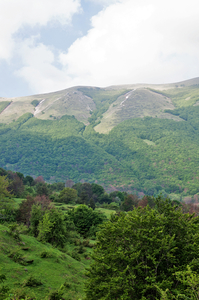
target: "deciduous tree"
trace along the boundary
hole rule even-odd
[[[67,187],[63,189],[60,193],[59,197],[59,201],[67,204],[70,203],[74,203],[77,199],[77,191],[74,189]]]
[[[111,221],[103,224],[103,228],[97,233],[97,241],[93,256],[94,261],[88,273],[88,281],[86,287],[86,300],[115,299],[127,300],[131,299],[138,300],[150,300],[160,299],[159,289],[165,290],[168,289],[174,296],[186,290],[186,287],[176,279],[175,272],[185,270],[189,264],[195,272],[199,273],[198,268],[199,254],[198,250],[199,244],[199,218],[189,214],[184,214],[179,207],[175,206],[168,200],[164,201],[159,197],[156,201],[156,209],[152,209],[148,207],[143,208],[139,207],[127,213],[123,213],[112,217]]]

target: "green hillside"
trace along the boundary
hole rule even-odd
[[[183,196],[199,194],[199,152],[199,131],[199,90],[198,79],[188,81],[171,85],[162,85],[156,86],[148,85],[120,86],[105,88],[77,87],[55,93],[13,99],[12,103],[0,116],[0,167],[36,176],[42,175],[49,182],[56,182],[71,179],[75,182],[83,181],[99,183],[109,190],[118,189],[136,193],[141,192],[152,195],[160,193],[167,194],[174,193]],[[16,111],[14,107],[18,109],[15,121],[10,122]],[[31,112],[28,108],[24,115],[24,111],[27,107],[31,107]],[[26,106],[18,106],[23,102]]]
[[[85,259],[80,262],[74,259],[68,255],[51,246],[50,244],[43,244],[33,237],[26,235],[21,235],[21,242],[18,241],[8,234],[9,230],[5,225],[0,225],[0,257],[1,273],[6,274],[7,279],[5,283],[10,289],[10,293],[18,291],[18,295],[24,293],[30,297],[35,297],[38,299],[44,299],[51,292],[60,288],[61,284],[67,283],[67,287],[65,290],[64,296],[68,299],[80,299],[84,294],[83,290],[85,277],[84,273],[87,262]],[[37,286],[26,285],[24,283],[32,277],[42,284]]]

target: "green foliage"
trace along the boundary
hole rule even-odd
[[[38,230],[39,223],[42,219],[44,214],[44,211],[42,211],[41,205],[37,204],[33,204],[31,207],[31,211],[30,224],[30,228],[31,232],[33,235],[33,236],[37,237],[39,233],[39,228]]]
[[[35,101],[34,99],[31,103],[35,108],[40,102],[40,101],[35,99]]]
[[[8,293],[2,297],[2,300],[7,297],[10,300],[27,299],[35,299],[40,300],[49,299],[49,287],[51,287],[51,291],[57,291],[60,287],[60,285],[64,284],[64,293],[62,297],[65,299],[82,299],[84,296],[83,286],[85,278],[84,272],[90,261],[84,258],[84,253],[79,255],[81,259],[81,263],[65,253],[67,248],[70,254],[76,246],[72,243],[66,244],[64,249],[61,251],[49,244],[44,244],[40,242],[32,236],[21,234],[21,242],[15,240],[12,236],[8,234],[8,229],[6,226],[0,225],[0,262],[3,273],[7,278],[6,282],[9,289]],[[44,284],[40,286],[32,286],[35,281],[29,279],[31,278],[36,279]],[[48,253],[45,258],[41,258],[41,253]],[[89,256],[90,248],[87,251],[87,256]],[[0,282],[0,289],[4,283]],[[25,287],[24,283],[29,283]]]
[[[58,300],[65,299],[64,297],[63,299],[64,290],[70,288],[71,285],[68,283],[66,282],[63,284],[55,291],[50,292],[49,297],[48,295],[49,299],[50,300]]]
[[[47,250],[43,251],[42,251],[40,255],[41,258],[49,258],[53,256],[52,252],[50,251],[45,251]]]
[[[191,86],[183,87],[165,90],[166,91],[154,91],[157,92],[170,98],[175,107],[186,107],[194,105],[198,100],[198,85],[193,85]]]
[[[103,187],[100,185],[95,183],[92,183],[91,187],[92,185],[92,190],[93,194],[97,195],[99,197],[103,195],[105,191]]]
[[[38,229],[38,240],[44,242],[48,242],[54,245],[63,247],[67,237],[66,226],[63,213],[54,208],[51,209],[46,211],[44,215],[42,220],[39,222]]]
[[[0,104],[0,113],[12,102],[6,101],[1,101]]]
[[[0,176],[0,201],[1,201],[7,197],[10,198],[10,194],[7,190],[7,189],[9,185],[9,183],[7,179],[6,180],[6,176]]]
[[[8,286],[4,285],[4,281],[6,281],[6,279],[7,279],[5,274],[1,273],[0,274],[0,284],[1,282],[0,289],[0,300],[6,299],[5,298],[8,294],[9,289]]]
[[[95,203],[92,197],[89,202],[89,207],[91,207],[94,211],[95,207]]]
[[[16,223],[12,223],[8,226],[9,230],[8,233],[15,239],[18,241],[22,240],[20,238],[20,229],[18,224]]]
[[[88,118],[88,120],[94,128],[99,122],[99,119],[101,119],[104,112],[105,113],[107,111],[110,105],[111,104],[115,101],[116,101],[118,97],[128,92],[129,91],[125,89],[121,90],[115,90],[109,91],[105,89],[93,88],[85,88],[83,87],[79,88],[79,90],[89,97],[91,97],[95,103],[97,109],[92,112],[91,117]],[[96,92],[97,89],[97,94]]]
[[[2,223],[6,221],[14,221],[15,219],[15,210],[13,206],[13,200],[9,198],[11,198],[11,196],[7,189],[8,189],[9,185],[9,182],[7,178],[6,180],[6,176],[0,176],[0,222]]]
[[[0,126],[5,132],[0,135],[0,166],[35,176],[41,175],[49,182],[65,181],[70,178],[74,182],[85,181],[98,184],[105,184],[106,189],[110,189],[113,185],[119,190],[133,192],[137,191],[156,196],[160,193],[164,195],[172,193],[185,195],[194,195],[199,193],[198,183],[199,171],[198,167],[199,147],[198,129],[199,131],[199,106],[185,106],[172,111],[166,111],[172,116],[178,116],[181,121],[177,122],[172,120],[147,117],[127,120],[116,126],[106,135],[97,133],[90,127],[78,121],[73,117],[65,116],[58,120],[40,120],[26,116],[11,124]],[[99,105],[106,103],[106,96],[100,96]],[[99,197],[100,190],[95,187],[92,193]],[[31,184],[25,176],[22,183]],[[88,196],[87,202],[93,196]],[[25,190],[27,196],[27,188]]]
[[[59,202],[62,202],[67,204],[71,203],[75,203],[75,202],[77,199],[77,192],[76,190],[72,188],[67,187],[65,188],[60,192],[59,197]]]
[[[31,113],[26,113],[24,114],[20,117],[18,118],[15,125],[13,126],[19,126],[19,127],[25,123],[30,119],[33,118],[33,114]]]
[[[157,289],[159,292],[161,296],[160,300],[179,299],[194,300],[198,300],[199,298],[199,275],[191,270],[190,266],[187,266],[187,269],[183,271],[179,271],[175,273],[176,279],[181,283],[182,283],[185,288],[185,291],[181,293],[177,293],[179,294],[175,297],[175,296],[171,294],[171,293],[168,288],[164,291],[161,289],[157,287]]]
[[[19,248],[15,249],[11,251],[10,252],[8,255],[8,257],[14,261],[16,263],[23,265],[27,265],[25,258]]]
[[[121,209],[125,211],[129,211],[133,210],[136,206],[137,207],[139,199],[138,198],[136,195],[129,195],[128,196],[127,195],[122,203],[121,208]]]
[[[186,270],[187,265],[193,266],[197,273],[199,257],[198,251],[199,241],[198,235],[199,225],[199,219],[187,214],[183,214],[181,210],[172,205],[169,200],[164,200],[159,197],[156,202],[157,208],[153,209],[148,207],[144,208],[136,208],[132,211],[127,213],[122,213],[117,216],[112,216],[111,222],[107,222],[103,224],[102,229],[97,235],[97,241],[93,256],[94,261],[87,275],[88,279],[86,287],[86,299],[133,299],[138,300],[143,299],[156,299],[160,296],[157,288],[164,290],[168,289],[175,296],[179,293],[185,292],[186,287],[176,279],[175,273]]]
[[[23,286],[36,287],[42,285],[42,284],[41,280],[37,278],[32,275],[31,275],[23,282]]]
[[[39,182],[36,186],[36,191],[37,195],[43,196],[41,195],[49,196],[50,192],[50,191],[47,184],[42,182]]]
[[[102,222],[106,219],[105,215],[101,214],[102,213],[97,212],[85,205],[79,205],[72,210],[68,212],[69,215],[72,221],[73,221],[77,231],[84,236],[91,236],[95,235],[95,234],[98,229],[98,225],[102,224]]]

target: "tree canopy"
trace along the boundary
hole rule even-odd
[[[159,289],[164,290],[168,289],[173,295],[183,292],[186,287],[176,279],[175,272],[186,270],[188,265],[195,271],[198,272],[199,254],[198,250],[199,242],[199,218],[189,214],[184,214],[179,207],[175,206],[168,200],[163,200],[159,197],[156,201],[156,208],[152,209],[148,207],[143,208],[139,207],[127,213],[120,213],[120,215],[113,216],[110,222],[106,222],[102,225],[102,229],[97,235],[97,241],[93,256],[94,260],[88,273],[88,281],[86,287],[86,299],[89,300],[109,299],[138,300],[152,299],[150,300],[160,299]]]

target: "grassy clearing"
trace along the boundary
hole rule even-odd
[[[90,252],[93,251],[89,248],[84,248],[86,252],[79,254],[81,261],[77,261],[70,256],[54,248],[49,244],[43,244],[39,242],[33,237],[25,235],[21,235],[21,241],[17,241],[9,235],[7,226],[0,225],[0,260],[1,272],[6,274],[7,279],[6,283],[10,288],[11,293],[17,290],[19,295],[25,293],[25,294],[36,299],[43,299],[51,292],[58,289],[60,285],[66,283],[66,287],[63,296],[67,299],[81,299],[84,295],[83,287],[84,289],[85,271],[85,267],[90,264]],[[24,284],[30,276],[37,279],[42,284],[36,287],[24,286]],[[64,250],[68,253],[74,251],[75,246],[69,243]]]
[[[96,208],[96,211],[100,211],[100,212],[105,214],[108,219],[110,219],[110,217],[111,215],[117,213],[115,212],[117,211],[103,208]]]
[[[149,145],[154,146],[155,146],[157,145],[153,142],[149,140],[145,139],[142,140]]]

